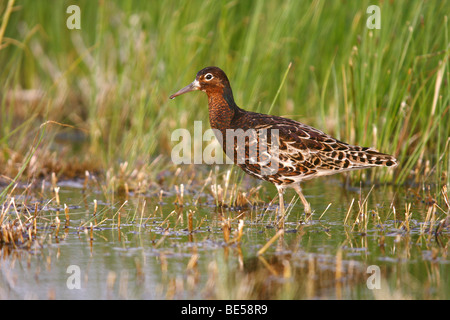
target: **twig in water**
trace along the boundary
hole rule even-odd
[[[280,229],[257,253],[258,256],[263,254],[278,238],[284,234],[284,229]]]

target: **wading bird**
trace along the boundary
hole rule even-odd
[[[371,167],[393,167],[397,166],[397,160],[391,155],[381,153],[372,148],[356,146],[342,142],[315,128],[287,118],[246,111],[238,107],[234,100],[230,83],[224,71],[217,67],[207,67],[198,72],[194,81],[187,86],[170,96],[170,100],[184,93],[199,90],[205,92],[208,97],[210,126],[215,130],[217,137],[225,152],[240,168],[253,177],[271,182],[275,185],[278,191],[280,207],[280,211],[284,216],[284,207],[283,194],[286,187],[292,187],[296,191],[304,206],[305,213],[311,213],[311,207],[301,191],[300,182],[313,178],[352,170],[363,169]],[[246,135],[243,140],[233,139],[231,145],[225,137],[238,129],[241,133],[254,132]],[[261,143],[264,139],[267,149]]]

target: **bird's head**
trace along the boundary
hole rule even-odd
[[[194,81],[185,87],[170,96],[170,100],[180,95],[188,92],[200,90],[205,92],[209,95],[216,93],[223,94],[224,91],[229,91],[226,89],[230,89],[230,84],[228,79],[225,73],[219,68],[214,66],[212,67],[207,67],[203,69],[198,72]]]

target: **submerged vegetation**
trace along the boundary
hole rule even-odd
[[[81,11],[81,30],[66,28],[68,1],[46,2],[10,0],[0,3],[0,248],[0,267],[8,288],[15,288],[14,262],[26,252],[40,252],[48,262],[28,256],[28,265],[36,266],[35,279],[52,266],[68,267],[58,257],[68,247],[55,249],[54,243],[66,243],[88,249],[89,258],[105,250],[117,266],[99,277],[106,293],[102,298],[213,298],[217,299],[370,298],[449,298],[448,255],[449,236],[450,140],[449,3],[445,1],[380,1],[381,29],[370,29],[366,26],[368,1],[170,1],[77,1]],[[167,96],[191,81],[196,71],[213,64],[225,70],[232,81],[236,102],[247,110],[281,115],[312,125],[346,142],[373,147],[396,156],[401,164],[394,170],[372,170],[327,178],[330,183],[308,182],[318,197],[311,200],[315,212],[312,216],[302,215],[294,197],[288,207],[287,221],[280,221],[273,187],[257,183],[232,166],[173,165],[171,133],[178,128],[193,130],[194,121],[204,121],[203,129],[208,128],[208,110],[204,95],[188,95],[183,100],[169,101]],[[366,292],[367,265],[380,264],[385,275],[381,291]],[[144,270],[156,267],[149,260],[157,260],[156,280]],[[118,251],[132,248],[140,253],[119,255]],[[0,298],[9,298],[11,294],[0,285]],[[56,297],[51,288],[47,298]]]

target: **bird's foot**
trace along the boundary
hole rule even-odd
[[[304,209],[305,214],[309,215],[313,213],[312,212],[310,204],[308,203],[309,204],[305,204]]]

